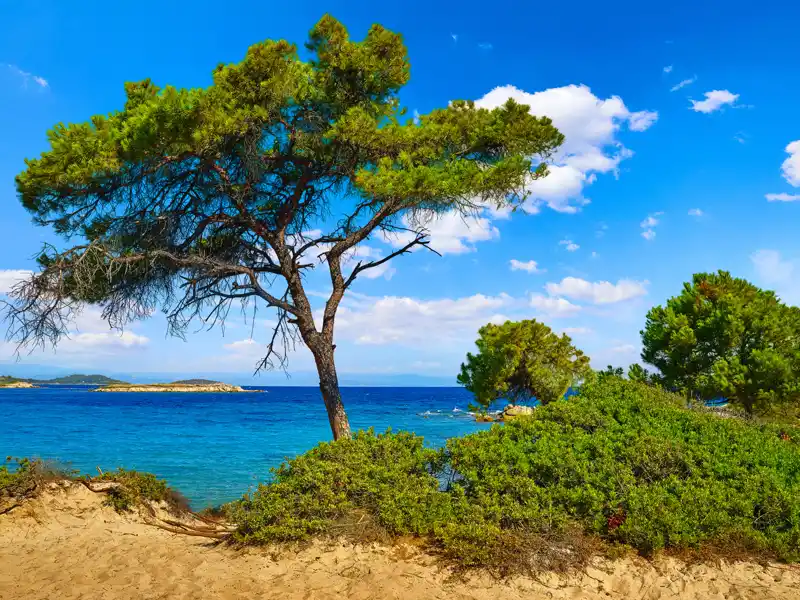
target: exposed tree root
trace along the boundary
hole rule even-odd
[[[227,539],[231,534],[227,532],[221,532],[213,533],[209,531],[199,531],[175,527],[168,525],[165,521],[161,522],[153,520],[145,519],[145,522],[149,525],[177,534],[200,537],[204,537],[219,540]]]
[[[219,523],[190,511],[186,512],[190,516],[213,527],[195,526],[172,519],[164,519],[160,518],[152,505],[145,503],[142,505],[151,516],[144,521],[149,525],[154,526],[172,533],[221,540],[229,537],[233,530]],[[106,493],[121,486],[118,482],[94,482],[90,480],[80,479],[78,481],[94,493]]]
[[[1,509],[0,510],[0,515],[6,514],[19,507],[23,505],[20,503],[14,503],[10,505]]]

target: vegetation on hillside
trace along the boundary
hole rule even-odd
[[[569,337],[565,334],[558,336],[547,326],[535,320],[526,320],[519,322],[508,321],[501,325],[488,324],[479,329],[479,338],[476,343],[478,350],[477,354],[468,353],[466,363],[462,364],[458,382],[474,394],[475,401],[485,410],[498,400],[515,403],[535,398],[543,405],[564,397],[567,391],[590,373],[589,358],[573,346]]]
[[[683,398],[646,385],[611,376],[591,378],[576,396],[537,409],[534,414],[474,435],[451,439],[444,450],[425,449],[422,438],[406,433],[359,433],[354,439],[322,444],[276,469],[273,480],[231,507],[231,515],[238,524],[236,539],[244,543],[262,543],[362,531],[365,527],[391,535],[415,534],[427,540],[430,546],[462,565],[516,569],[542,567],[542,547],[568,548],[581,557],[588,538],[629,546],[646,555],[662,549],[715,549],[727,552],[743,551],[795,561],[800,558],[800,430],[719,418],[703,411],[686,409]]]
[[[106,503],[119,512],[130,511],[137,507],[153,502],[165,502],[169,504],[175,504],[185,507],[187,502],[182,496],[168,486],[166,482],[152,474],[118,468],[117,470],[103,473],[98,477],[91,479],[92,482],[110,482],[117,485],[108,488],[106,492]]]
[[[7,457],[4,463],[0,465],[0,514],[6,513],[22,505],[23,501],[37,495],[43,489],[43,484],[54,481],[59,482],[71,477],[73,473],[58,469],[38,459],[18,458]]]
[[[121,384],[126,383],[119,380],[113,379],[103,375],[92,375],[75,374],[51,379],[18,378],[10,376],[0,376],[0,384],[7,383],[26,382],[34,384],[58,384],[81,385],[98,385]]]
[[[125,382],[119,380],[110,378],[106,376],[97,374],[92,375],[75,374],[66,376],[59,377],[48,380],[30,380],[31,382],[36,383],[61,384],[84,385],[97,385],[120,384]]]
[[[800,399],[800,309],[782,304],[773,292],[762,290],[742,279],[735,278],[726,272],[696,274],[678,296],[669,299],[665,306],[654,307],[648,314],[642,337],[643,346],[642,359],[657,368],[654,382],[700,400],[723,397],[741,406],[749,413],[761,413],[788,407],[796,409]]]
[[[427,224],[437,215],[450,210],[467,217],[485,206],[514,206],[527,198],[531,182],[547,175],[546,161],[565,139],[546,116],[537,117],[512,100],[494,110],[479,109],[471,102],[456,100],[428,114],[410,119],[399,102],[399,91],[409,81],[410,67],[402,36],[374,24],[362,41],[353,41],[343,24],[327,14],[311,29],[303,56],[288,40],[268,40],[251,46],[242,62],[215,67],[210,87],[189,89],[157,86],[149,80],[125,84],[126,101],[119,110],[78,123],[56,125],[49,133],[50,147],[15,179],[21,201],[36,223],[81,243],[61,250],[47,245],[39,258],[41,270],[12,291],[9,311],[10,337],[22,345],[56,344],[67,332],[75,308],[85,301],[101,305],[111,326],[150,316],[157,308],[166,314],[170,332],[181,336],[198,320],[207,325],[223,324],[231,309],[259,304],[276,310],[274,333],[257,368],[284,366],[298,337],[314,356],[323,399],[334,438],[350,437],[350,426],[342,403],[334,356],[335,318],[344,294],[361,274],[413,249],[429,247]],[[317,266],[327,270],[332,288],[320,319],[315,320],[304,273]],[[383,234],[398,234],[401,245],[382,256],[363,252],[362,242]]]

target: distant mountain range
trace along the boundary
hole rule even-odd
[[[110,383],[123,382],[140,384],[161,383],[170,381],[200,379],[207,381],[217,381],[244,386],[293,386],[316,387],[320,384],[316,372],[306,371],[293,372],[289,377],[282,372],[266,372],[254,377],[252,373],[234,372],[127,372],[115,370],[104,375],[74,375],[68,370],[62,367],[8,362],[0,362],[0,373],[6,370],[13,373],[14,379],[36,383],[89,384],[98,385]],[[339,377],[340,385],[344,387],[458,387],[454,376],[447,376],[395,373],[354,373],[340,372]],[[92,379],[96,377],[106,379]]]
[[[74,374],[72,375],[48,379],[19,378],[8,376],[0,376],[0,383],[11,383],[19,381],[28,382],[34,384],[55,384],[78,385],[103,385],[125,383],[123,381],[96,374],[92,375]]]

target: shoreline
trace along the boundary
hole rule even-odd
[[[17,381],[19,382],[7,383],[4,384],[0,383],[0,390],[5,389],[39,389],[39,387],[31,383],[23,381]]]
[[[246,393],[261,392],[264,390],[248,390],[241,387],[229,384],[219,383],[213,384],[123,384],[117,384],[98,387],[94,392],[119,393],[136,393],[151,392],[166,393],[170,392],[179,393]]]

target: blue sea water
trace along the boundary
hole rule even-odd
[[[155,473],[186,495],[196,509],[236,499],[259,482],[268,480],[270,468],[332,437],[318,388],[288,387],[257,388],[264,392],[231,394],[195,393],[95,393],[90,386],[48,386],[37,389],[0,390],[0,456],[40,457],[89,474],[121,467]],[[449,438],[489,427],[478,423],[466,412],[471,395],[462,388],[381,388],[343,388],[342,394],[353,429],[406,430],[422,435],[430,446],[440,446]]]

